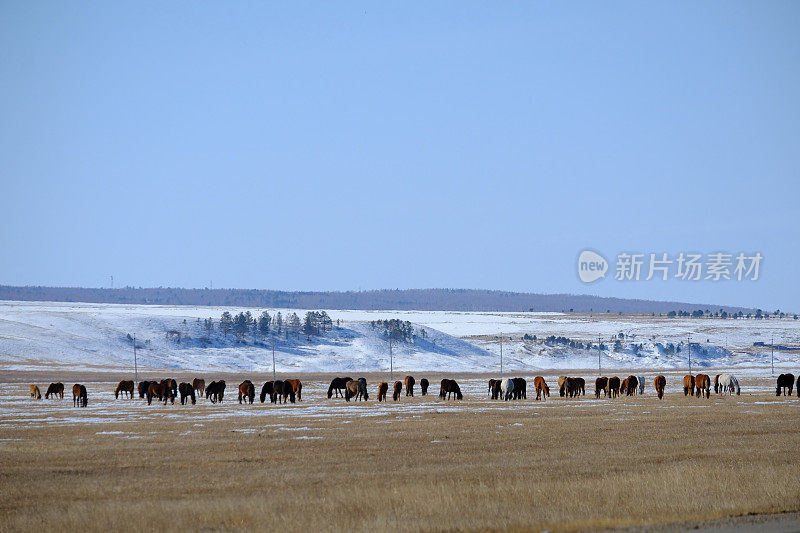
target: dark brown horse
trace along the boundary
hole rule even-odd
[[[654,380],[654,386],[657,392],[658,399],[663,399],[664,392],[666,385],[666,378],[662,375],[658,375]]]
[[[85,386],[81,384],[75,384],[72,389],[73,393],[73,405],[76,407],[85,407],[88,405],[88,401],[87,390]]]
[[[585,395],[585,380],[582,378],[573,378],[571,390],[574,394],[574,396]]]
[[[559,393],[560,397],[565,397],[567,392],[566,389],[567,380],[567,376],[559,376],[558,379]]]
[[[720,385],[719,381],[721,374],[716,374],[714,380],[714,392],[718,394],[718,393],[722,392],[720,390]]]
[[[196,398],[194,384],[190,384],[185,382],[179,383],[178,389],[180,396],[180,401],[181,405],[185,405],[187,400],[190,399],[192,404],[196,404]]]
[[[443,399],[449,399],[451,394],[453,395],[454,399],[460,400],[464,399],[459,386],[455,380],[447,379],[442,379],[439,397]]]
[[[499,385],[499,380],[493,379],[488,379],[488,396],[492,399],[497,399],[500,390]]]
[[[683,381],[684,395],[690,395],[694,396],[695,380],[695,376],[691,375],[685,375]]]
[[[540,400],[540,395],[545,401],[550,394],[549,388],[542,376],[536,376],[534,379],[534,386],[536,390],[536,400]]]
[[[250,380],[245,380],[239,385],[238,390],[238,400],[241,405],[243,398],[246,404],[249,400],[249,403],[252,404],[255,397],[255,388],[253,384]]]
[[[40,389],[37,385],[33,384],[35,385],[30,385],[30,394],[31,398],[38,399],[42,399],[42,395],[41,394]]]
[[[273,381],[268,381],[263,384],[260,395],[260,402],[263,404],[269,395],[271,403],[274,392]]]
[[[192,384],[193,389],[201,398],[204,397],[205,391],[205,383],[204,379],[200,378],[194,378]]]
[[[350,401],[351,398],[358,400],[368,401],[367,383],[365,378],[360,378],[357,380],[351,380],[346,384],[345,397],[346,401]]]
[[[635,395],[637,391],[639,383],[638,384],[638,379],[635,375],[630,375],[627,379],[626,393],[628,396]]]
[[[349,377],[335,377],[331,382],[328,391],[328,399],[332,398],[335,392],[336,397],[342,396],[343,398],[345,395],[346,383],[353,380]]]
[[[422,396],[428,395],[427,394],[428,389],[429,385],[429,381],[425,378],[422,378],[420,381],[421,392]]]
[[[120,381],[115,391],[115,400],[119,397],[120,392],[127,393],[128,397],[132,399],[134,395],[135,388],[134,381],[130,380],[124,380]]]
[[[388,383],[386,382],[382,382],[379,384],[378,393],[378,400],[379,402],[384,401],[387,399],[386,398],[388,390]]]
[[[52,394],[54,399],[57,394],[61,400],[63,399],[64,391],[64,387],[63,383],[59,382],[57,383],[51,383],[48,388],[45,394],[45,399],[49,399]]]
[[[408,375],[404,379],[405,388],[406,392],[406,396],[414,396],[414,386],[416,382],[413,376]]]
[[[286,380],[283,380],[291,386],[295,396],[298,401],[302,401],[302,382],[298,379],[290,379]]]
[[[512,393],[513,395],[513,399],[526,399],[526,391],[527,383],[524,378],[513,378],[514,386]]]
[[[792,390],[794,383],[794,375],[790,373],[785,374],[780,374],[777,379],[776,396],[780,396],[783,392],[783,395],[787,395],[787,389],[788,391],[788,396],[792,396]],[[798,394],[800,394],[800,384],[798,387]]]
[[[711,380],[709,376],[705,374],[699,374],[695,376],[695,385],[696,395],[701,398],[705,395],[706,398],[710,398],[710,392],[712,387]]]
[[[288,381],[280,380],[276,380],[273,384],[273,390],[272,403],[278,402],[279,404],[283,403],[287,403],[287,398],[291,403],[295,403],[295,394],[292,385]]]
[[[402,393],[403,384],[404,383],[398,380],[394,384],[393,397],[393,401],[397,401],[399,400]]]
[[[149,386],[151,382],[146,380],[144,381],[140,381],[138,385],[138,391],[140,399],[144,399],[146,396]]]
[[[607,397],[607,393],[608,379],[607,377],[601,377],[596,379],[596,383],[595,394],[596,398],[600,398],[600,392],[602,391],[604,396]]]
[[[219,381],[212,381],[206,388],[205,393],[207,399],[210,399],[212,403],[218,402],[222,403],[224,399],[224,393],[226,386],[224,379]]]
[[[621,382],[619,377],[615,376],[609,378],[608,382],[607,391],[607,396],[611,398],[616,398],[619,394]]]

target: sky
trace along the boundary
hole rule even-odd
[[[158,286],[324,290],[449,287],[663,299],[800,311],[798,202],[800,178],[800,2],[618,2],[92,2],[0,2],[0,284],[82,286]],[[676,256],[682,252],[763,255],[758,280],[695,280],[614,280],[615,263],[622,252]],[[586,248],[600,253],[610,264],[606,277],[588,285],[578,278],[577,255]]]

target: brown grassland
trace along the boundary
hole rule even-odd
[[[477,375],[458,404],[437,399],[438,385],[432,378],[433,396],[408,398],[377,407],[377,380],[370,380],[370,402],[358,404],[326,399],[323,380],[307,383],[303,401],[294,406],[238,405],[231,378],[225,404],[213,406],[201,399],[196,406],[148,405],[141,400],[113,400],[113,384],[89,383],[89,409],[72,409],[71,395],[60,402],[26,399],[28,381],[2,385],[0,401],[16,398],[14,409],[0,408],[0,530],[263,530],[277,526],[291,531],[320,530],[380,531],[579,530],[697,521],[753,513],[800,511],[800,398],[776,398],[769,378],[745,380],[741,397],[686,398],[677,390],[679,375],[667,375],[670,386],[663,402],[656,398],[650,381],[645,395],[594,402],[593,383],[587,383],[587,396],[574,400],[559,398],[551,376],[547,377],[555,393],[548,402],[536,402],[529,389],[528,399],[509,403],[489,401]]]

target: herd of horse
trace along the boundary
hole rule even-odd
[[[198,396],[214,403],[223,402],[226,385],[225,380],[213,381],[206,385],[205,380],[200,378],[178,384],[173,378],[154,381],[145,380],[135,384],[133,380],[120,381],[113,396],[133,399],[136,393],[150,405],[154,399],[166,404],[180,396],[180,405],[195,404]],[[684,395],[710,398],[712,388],[718,394],[739,395],[741,391],[739,380],[731,374],[718,374],[712,379],[708,374],[684,375],[683,385]],[[595,397],[615,398],[622,394],[630,396],[644,393],[646,381],[643,376],[631,375],[621,380],[618,376],[596,378],[595,383]],[[302,382],[298,379],[266,381],[261,387],[260,400],[264,404],[268,396],[271,403],[294,403],[302,399]],[[368,384],[365,378],[336,377],[331,381],[327,394],[328,398],[343,397],[346,401],[369,401]],[[494,400],[518,400],[527,398],[527,380],[518,377],[488,380],[488,397]],[[578,377],[558,376],[559,396],[571,398],[585,395],[585,379]],[[777,376],[776,396],[791,395],[794,387],[800,398],[800,377],[789,373]],[[402,381],[394,381],[392,399],[399,402],[405,388],[405,396],[414,396],[416,381],[410,374]],[[450,379],[441,379],[439,398],[462,400],[463,395],[457,381]],[[238,387],[238,403],[254,403],[256,389],[251,380],[245,380]],[[80,383],[72,387],[74,407],[88,406],[87,388]],[[533,381],[537,400],[546,400],[550,395],[550,389],[543,376],[536,376]],[[64,398],[64,383],[58,382],[49,384],[44,399]],[[658,398],[663,399],[666,382],[665,376],[659,375],[652,380]],[[387,401],[389,383],[384,381],[378,384],[378,402]],[[43,399],[38,385],[30,385],[30,397],[36,399]],[[429,381],[423,377],[419,383],[422,396],[428,395]]]

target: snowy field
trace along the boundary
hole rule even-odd
[[[290,373],[321,372],[380,372],[389,370],[389,343],[380,330],[370,326],[370,321],[395,318],[413,323],[416,335],[411,342],[393,342],[394,370],[442,372],[499,372],[501,340],[505,370],[592,369],[598,366],[598,337],[606,348],[599,353],[603,369],[678,369],[687,367],[687,338],[691,337],[692,365],[702,368],[737,368],[740,374],[770,367],[770,341],[791,349],[775,351],[775,369],[798,369],[800,322],[791,318],[764,320],[699,319],[597,314],[425,312],[395,311],[328,311],[336,327],[320,336],[307,336],[298,332],[262,337],[248,335],[241,339],[204,330],[202,320],[211,317],[217,323],[223,310],[234,314],[248,309],[256,318],[265,309],[22,302],[0,302],[0,370],[22,370],[127,371],[133,367],[133,335],[137,343],[137,359],[140,368],[232,372],[271,372],[273,343],[277,371]],[[584,344],[579,348],[544,342],[551,335]],[[266,309],[272,315],[279,311],[285,316],[295,311],[302,319],[306,310]],[[181,341],[167,338],[167,331],[180,331]],[[523,335],[536,336],[537,341],[523,339]],[[758,341],[767,346],[753,346]]]

